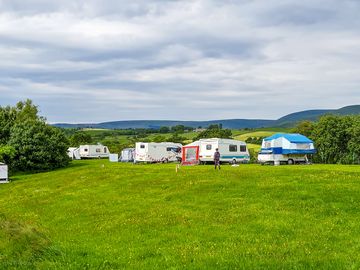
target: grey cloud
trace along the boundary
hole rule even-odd
[[[2,0],[0,7],[0,105],[14,103],[20,99],[32,98],[51,122],[85,122],[130,119],[180,119],[197,120],[223,118],[275,118],[294,111],[311,108],[332,108],[360,102],[359,86],[360,58],[358,51],[360,43],[358,11],[360,7],[359,1],[344,1],[326,0],[314,1],[276,0],[262,1],[258,0],[226,1],[205,0],[191,1],[102,1],[98,0],[86,1]]]

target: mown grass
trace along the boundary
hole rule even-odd
[[[110,163],[105,160],[76,161],[68,168],[46,173],[13,176],[12,183],[0,186],[0,269],[184,269],[358,269],[360,265],[360,166],[321,165],[303,166],[277,166],[241,165],[235,168],[225,164],[219,172],[210,166],[182,167],[176,175],[174,164],[160,165],[139,165]]]

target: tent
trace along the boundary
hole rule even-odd
[[[0,183],[8,183],[8,166],[6,164],[2,163],[0,163]]]
[[[134,160],[135,152],[135,148],[126,148],[122,150],[121,153],[120,161],[123,162],[133,162]]]
[[[80,153],[80,149],[75,147],[71,147],[69,148],[68,149],[68,155],[71,159],[80,160],[81,158]]]

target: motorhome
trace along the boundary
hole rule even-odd
[[[182,145],[178,143],[166,142],[157,143],[153,142],[137,142],[135,149],[135,163],[140,162],[156,163],[163,162],[163,163],[179,161],[181,160],[181,151]]]
[[[6,164],[2,163],[0,163],[0,183],[8,183],[8,166]]]
[[[108,158],[109,156],[109,150],[107,146],[104,146],[100,144],[96,145],[80,145],[79,149],[80,157],[83,158]]]
[[[309,163],[308,156],[316,153],[313,141],[306,137],[300,134],[284,134],[280,133],[263,139],[262,143],[261,150],[258,155],[258,161],[262,164],[272,164],[279,165],[285,163],[289,164],[302,163]]]
[[[208,162],[213,162],[214,154],[217,148],[220,153],[220,162],[239,163],[246,163],[250,161],[250,156],[245,142],[232,139],[212,138],[208,139],[201,139],[192,143],[186,146],[199,146],[199,159],[200,163],[204,164]]]

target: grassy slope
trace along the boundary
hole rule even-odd
[[[214,171],[212,166],[183,167],[176,176],[174,164],[154,165],[112,164],[105,160],[74,162],[70,168],[47,173],[16,176],[13,183],[0,186],[0,268],[5,269],[10,266],[26,269],[114,269],[123,268],[150,269],[171,268],[215,269],[246,268],[250,269],[265,268],[327,269],[360,268],[360,261],[360,202],[359,166],[314,165],[310,166],[284,166],[278,167],[251,165],[242,165],[238,167],[224,166],[221,171]]]

